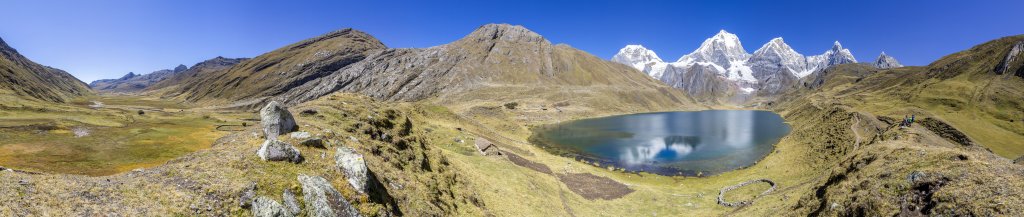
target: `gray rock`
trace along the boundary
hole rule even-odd
[[[324,178],[315,176],[307,176],[300,173],[298,180],[302,186],[302,190],[305,203],[306,212],[307,216],[320,217],[349,216],[350,217],[357,216],[361,216],[355,208]]]
[[[312,135],[308,132],[303,131],[299,131],[297,132],[293,132],[288,135],[293,139],[301,140],[310,138]]]
[[[267,139],[276,140],[277,136],[297,130],[298,128],[294,119],[290,112],[275,101],[270,102],[260,110],[261,125],[262,124],[264,133]]]
[[[256,191],[257,186],[255,182],[250,182],[245,189],[241,192],[240,191],[239,202],[240,207],[245,208],[250,208],[255,197]]]
[[[300,145],[311,147],[320,148],[326,148],[325,144],[321,138],[317,137],[312,137],[314,138],[309,138],[300,142]]]
[[[878,57],[874,63],[872,65],[880,69],[886,69],[903,67],[903,65],[898,62],[894,57],[888,55],[883,52],[878,56]]]
[[[265,141],[257,152],[257,154],[262,160],[269,161],[287,161],[295,163],[300,163],[303,159],[299,150],[293,146],[284,142],[275,140],[269,140],[265,140]]]
[[[1019,157],[1013,161],[1016,164],[1024,165],[1024,155],[1023,155]]]
[[[252,207],[252,212],[254,217],[290,217],[294,215],[278,202],[270,198],[263,196],[261,196],[256,198],[253,202]]]
[[[282,196],[283,200],[285,206],[291,214],[296,215],[300,213],[301,209],[299,204],[295,197],[294,193],[289,189],[285,189]]]
[[[369,172],[364,159],[362,155],[358,153],[353,149],[348,147],[338,147],[335,156],[336,166],[344,173],[347,180],[359,193],[366,193],[367,189],[367,183],[369,176],[368,172]]]
[[[924,173],[919,171],[913,171],[912,173],[908,174],[907,179],[907,181],[911,183],[915,183],[925,179],[928,176]]]

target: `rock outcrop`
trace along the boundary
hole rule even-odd
[[[285,108],[275,101],[271,101],[260,110],[261,123],[263,128],[264,136],[269,140],[277,140],[277,136],[295,131],[298,127],[291,113]]]
[[[1017,41],[1010,49],[1010,50],[997,66],[994,70],[997,74],[1010,74],[1012,73],[1017,76],[1024,78],[1024,66],[1019,66],[1022,64],[1013,64],[1022,61],[1018,61],[1024,58],[1020,58],[1020,54],[1024,51],[1024,41]],[[1016,72],[1013,71],[1016,66]]]
[[[298,180],[302,187],[303,196],[305,203],[306,212],[307,216],[322,217],[349,216],[350,217],[361,216],[357,210],[324,178],[316,176],[308,176],[300,173]]]
[[[256,198],[253,202],[252,207],[252,212],[254,217],[290,217],[294,215],[278,202],[268,197],[261,196]]]
[[[293,146],[284,142],[276,140],[270,140],[268,139],[262,144],[260,148],[257,152],[257,156],[266,161],[287,161],[295,163],[300,163],[304,160],[299,150]]]
[[[367,184],[370,177],[368,168],[362,155],[358,153],[353,149],[348,147],[338,147],[335,156],[336,166],[344,173],[347,180],[359,193],[367,193]]]

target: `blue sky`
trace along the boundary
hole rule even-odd
[[[128,72],[146,73],[183,64],[188,65],[217,56],[234,57],[252,57],[295,42],[341,28],[352,27],[372,34],[390,47],[426,47],[452,42],[485,23],[508,23],[522,25],[557,43],[565,43],[607,59],[625,44],[641,44],[656,51],[662,58],[671,61],[695,49],[705,39],[724,29],[738,35],[747,51],[752,52],[772,38],[781,36],[796,50],[805,55],[821,54],[837,39],[851,50],[859,61],[873,61],[882,50],[908,65],[925,65],[940,57],[992,39],[1024,33],[1021,11],[1024,1],[761,1],[488,1],[210,1],[188,0],[166,1],[59,1],[35,0],[30,1],[6,1],[0,14],[0,37],[34,61],[66,70],[86,82],[104,78],[116,78]]]

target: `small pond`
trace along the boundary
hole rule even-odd
[[[534,128],[531,142],[553,153],[598,163],[603,167],[612,166],[630,171],[642,171],[665,175],[712,175],[749,166],[763,158],[773,150],[773,145],[790,132],[790,128],[778,114],[765,111],[739,110],[708,110],[710,111],[648,113],[623,115],[563,122]]]

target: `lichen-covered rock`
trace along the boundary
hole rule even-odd
[[[252,207],[252,212],[254,217],[290,217],[294,215],[278,202],[270,198],[263,196],[261,196],[256,198],[253,202]]]
[[[293,139],[299,140],[306,139],[307,139],[313,136],[308,132],[303,131],[299,131],[297,132],[293,132],[288,135]]]
[[[256,191],[257,186],[255,182],[250,182],[239,194],[239,206],[243,208],[250,208],[255,197]]]
[[[320,217],[349,216],[350,217],[361,216],[355,208],[324,178],[316,176],[308,176],[300,173],[298,180],[302,187],[303,196],[305,203],[306,212],[307,216]]]
[[[365,163],[364,157],[353,149],[348,147],[339,147],[336,152],[335,156],[336,166],[344,173],[347,180],[359,193],[366,193],[367,189],[367,182],[369,178],[369,171]]]
[[[299,204],[295,197],[294,193],[289,189],[285,189],[282,195],[282,198],[285,206],[291,214],[296,215],[298,215],[301,211],[300,205]]]
[[[293,146],[284,142],[275,140],[270,140],[268,139],[262,144],[260,148],[257,152],[257,154],[262,160],[269,161],[287,161],[295,163],[300,163],[303,159],[299,150]]]
[[[275,101],[272,101],[260,110],[261,123],[263,127],[264,134],[268,140],[276,140],[276,137],[285,133],[293,132],[299,128],[290,112]]]

